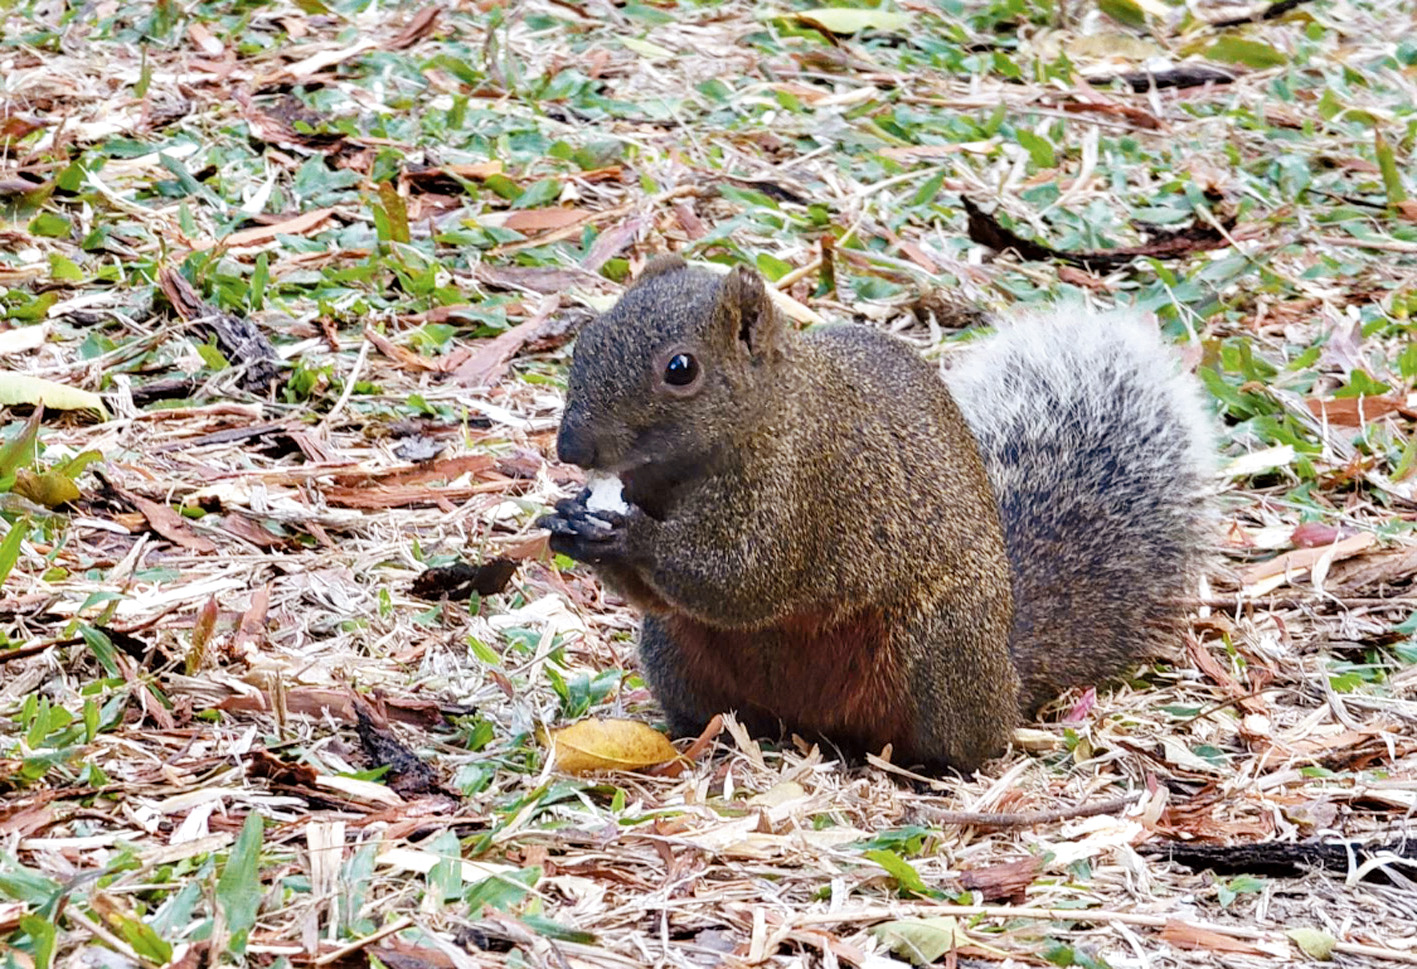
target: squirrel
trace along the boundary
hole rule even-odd
[[[1012,322],[971,348],[944,375],[903,340],[861,324],[822,325],[798,332],[783,318],[756,272],[742,265],[721,276],[669,256],[654,258],[611,310],[584,325],[576,340],[556,445],[559,458],[599,477],[617,475],[623,499],[617,511],[585,490],[540,519],[552,550],[587,564],[643,614],[638,650],[645,678],[678,736],[695,734],[717,713],[731,710],[759,737],[787,727],[858,754],[890,747],[895,761],[969,771],[1006,749],[1016,723],[1067,688],[1112,679],[1133,663],[1165,652],[1183,617],[1182,591],[1203,563],[1211,432],[1197,384],[1154,330],[1132,312],[1054,314]]]

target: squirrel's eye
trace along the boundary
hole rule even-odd
[[[682,387],[691,384],[699,374],[699,365],[692,355],[684,353],[679,353],[670,358],[665,366],[664,375],[664,381],[669,385]]]

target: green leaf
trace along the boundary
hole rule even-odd
[[[35,459],[35,444],[43,414],[43,408],[37,406],[16,437],[0,448],[0,478],[7,478],[21,468],[29,467]]]
[[[51,470],[73,480],[89,465],[104,458],[98,450],[88,449],[78,454],[64,462],[55,466]]]
[[[516,209],[522,209],[538,207],[556,200],[560,196],[562,188],[560,181],[555,179],[544,179],[536,182],[526,188],[517,198],[512,207]]]
[[[821,27],[834,34],[852,34],[867,30],[892,31],[903,31],[911,25],[911,17],[905,13],[876,8],[819,7],[796,11],[795,16],[807,23]]]
[[[432,896],[432,901],[440,908],[448,901],[460,898],[463,890],[461,844],[456,834],[450,830],[445,830],[428,845],[428,850],[439,858],[426,877],[429,892]]]
[[[21,548],[21,544],[28,535],[30,520],[27,516],[12,524],[3,541],[0,541],[0,585],[7,578],[17,561]]]
[[[225,917],[229,934],[228,951],[237,956],[244,954],[250,930],[255,924],[262,895],[260,879],[259,858],[263,840],[263,819],[253,810],[248,816],[232,848],[216,885],[216,899]]]
[[[1121,24],[1135,28],[1144,28],[1146,24],[1146,14],[1142,7],[1133,0],[1098,0],[1098,8],[1104,13]]]
[[[124,938],[137,954],[158,966],[165,966],[170,962],[172,955],[172,946],[158,935],[150,926],[139,920],[117,913],[113,913],[109,916],[114,920]]]
[[[49,253],[49,260],[52,279],[59,282],[83,282],[85,275],[78,265],[60,253]]]
[[[1288,64],[1288,56],[1270,45],[1237,37],[1221,37],[1206,51],[1205,56],[1211,60],[1226,63],[1237,63],[1256,69],[1263,69]]]
[[[910,202],[911,206],[920,206],[932,202],[938,194],[943,184],[945,176],[945,170],[941,169],[924,182],[915,192],[912,196]]]
[[[571,942],[585,944],[594,944],[597,937],[592,933],[571,928],[539,915],[531,914],[521,915],[520,921],[528,927],[544,937],[559,941]]]
[[[20,920],[20,928],[30,937],[32,946],[31,952],[33,969],[48,969],[52,962],[57,940],[57,929],[52,920],[36,915],[25,915]]]
[[[960,932],[956,917],[946,916],[920,919],[907,919],[884,923],[873,927],[869,932],[893,952],[907,959],[915,965],[928,965],[934,963],[949,951],[969,942]]]
[[[754,260],[758,269],[770,282],[776,282],[782,278],[794,268],[790,263],[766,253],[760,253]]]
[[[924,897],[942,897],[942,893],[927,886],[917,871],[899,855],[892,851],[880,849],[863,852],[863,856],[884,868],[897,882],[902,892],[907,892]]]
[[[1021,147],[1029,152],[1031,160],[1035,166],[1041,169],[1053,168],[1056,163],[1054,147],[1049,140],[1026,129],[1018,129],[1016,133],[1016,137]]]
[[[116,661],[116,650],[111,640],[105,632],[86,623],[80,623],[78,629],[81,637],[109,676],[117,677],[121,674]],[[90,595],[84,606],[94,599],[96,595]]]
[[[51,290],[40,294],[28,300],[25,294],[16,290],[10,290],[11,295],[19,298],[20,302],[10,305],[5,311],[5,318],[25,322],[34,322],[44,319],[47,315],[49,308],[58,301],[58,292]]]
[[[226,357],[221,351],[217,345],[214,337],[204,343],[196,344],[195,349],[206,367],[215,372],[220,372],[228,368],[230,364]]]
[[[503,911],[522,899],[541,878],[542,868],[530,867],[516,872],[493,875],[474,885],[466,894],[466,902],[474,917],[479,916],[484,905]]]
[[[379,183],[378,189],[382,205],[382,212],[387,222],[389,239],[394,242],[407,244],[410,240],[410,231],[405,200],[400,196],[394,183],[390,180]]]
[[[24,903],[45,910],[52,905],[62,888],[60,883],[38,873],[25,868],[6,858],[6,863],[0,866],[0,896]]]
[[[252,311],[260,311],[264,305],[264,294],[269,281],[268,254],[263,251],[257,255],[252,274],[249,296],[249,306]]]
[[[1349,375],[1348,384],[1334,392],[1335,398],[1352,398],[1366,396],[1375,396],[1387,393],[1391,388],[1389,384],[1373,379],[1364,369],[1356,368]]]
[[[488,175],[483,180],[483,185],[499,196],[510,201],[516,200],[524,192],[516,182],[506,176],[499,174]]]
[[[48,212],[42,212],[31,220],[27,227],[29,232],[33,235],[43,237],[64,237],[69,234],[71,226],[69,219],[56,213]]]
[[[41,405],[62,410],[95,410],[106,418],[107,412],[99,395],[45,379],[8,371],[0,371],[0,405]]]
[[[1374,133],[1376,158],[1378,162],[1389,206],[1395,206],[1408,199],[1392,148],[1384,137],[1381,131],[1375,129]]]
[[[1315,960],[1326,961],[1331,960],[1338,941],[1335,937],[1321,930],[1307,927],[1300,927],[1286,931],[1286,936],[1292,941],[1307,955]]]

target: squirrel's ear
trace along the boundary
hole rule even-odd
[[[654,257],[648,261],[635,281],[635,286],[655,277],[687,268],[687,263],[678,253],[665,253]]]
[[[725,278],[719,291],[718,304],[720,316],[732,329],[728,337],[744,345],[753,356],[759,356],[772,347],[777,336],[776,329],[780,324],[762,278],[757,271],[747,266],[740,265],[734,267]]]

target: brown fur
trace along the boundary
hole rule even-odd
[[[814,617],[790,617],[768,629],[748,631],[716,629],[682,614],[670,614],[668,629],[682,654],[682,673],[715,706],[737,710],[748,726],[760,732],[775,733],[784,722],[803,732],[825,736],[854,751],[877,751],[889,743],[897,749],[915,746],[914,714],[906,700],[909,694],[904,668],[887,638],[882,615],[873,609],[825,629]]]
[[[756,731],[771,733],[781,724],[862,751],[893,745],[898,760],[970,769],[1003,750],[1021,709],[1018,663],[1029,675],[1032,702],[1041,672],[1094,667],[1072,660],[1086,642],[1048,643],[1057,655],[1010,654],[1014,579],[1007,554],[1028,552],[1027,524],[1011,520],[1021,544],[1007,548],[996,499],[974,435],[937,371],[900,341],[865,326],[837,326],[796,333],[776,313],[757,274],[741,267],[720,278],[670,258],[655,261],[612,311],[587,326],[578,338],[558,447],[563,458],[621,477],[631,512],[598,520],[575,500],[544,520],[556,550],[591,563],[645,613],[639,644],[644,673],[677,733],[695,732],[715,713],[734,709]],[[679,354],[692,356],[700,371],[692,387],[670,386],[664,367]],[[1035,573],[1069,563],[1067,547],[1031,566]],[[1092,617],[1053,613],[1051,620],[1086,626]],[[1048,612],[1020,610],[1036,629]]]

